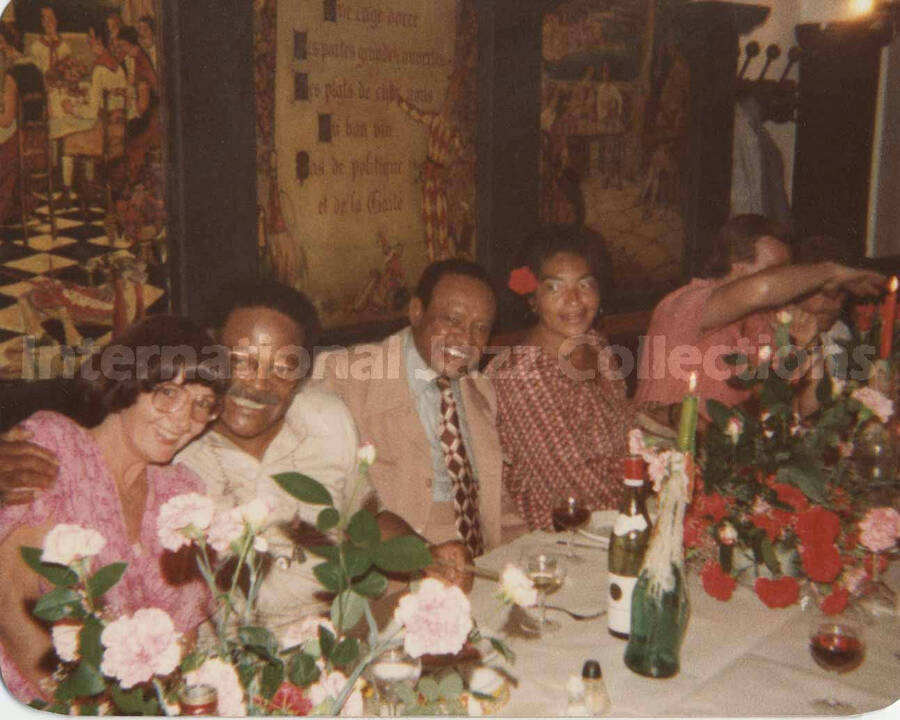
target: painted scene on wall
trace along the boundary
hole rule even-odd
[[[255,38],[259,248],[263,273],[294,285],[316,299],[326,328],[344,327],[397,318],[404,313],[412,285],[430,260],[475,256],[475,159],[477,35],[473,0],[398,0],[334,1],[255,0]]]
[[[156,0],[12,0],[0,19],[0,76],[4,80],[0,106],[0,379],[43,378],[71,373],[85,355],[143,314],[168,309],[168,272],[165,227],[162,107],[159,75],[161,58],[156,39],[158,12]]]
[[[612,265],[612,289],[604,303],[605,310],[647,309],[666,293],[681,284],[683,240],[679,179],[687,127],[690,72],[674,38],[670,19],[683,0],[567,0],[544,15],[542,31],[543,70],[541,108],[541,219],[550,223],[583,223],[603,236]]]

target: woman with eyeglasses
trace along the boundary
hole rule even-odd
[[[59,463],[58,480],[28,505],[9,506],[0,510],[0,665],[5,684],[13,694],[25,702],[48,695],[43,683],[54,666],[49,629],[29,612],[35,600],[52,588],[21,559],[21,546],[42,547],[45,536],[56,524],[69,523],[98,531],[107,543],[93,562],[94,569],[116,561],[128,563],[123,577],[102,599],[113,614],[132,613],[143,607],[158,607],[169,613],[179,631],[189,633],[205,618],[209,609],[209,596],[187,549],[175,554],[163,550],[157,536],[157,516],[162,505],[177,494],[203,491],[202,481],[184,466],[169,464],[176,453],[206,428],[219,412],[228,381],[214,364],[215,342],[193,322],[173,316],[155,316],[138,323],[85,363],[78,379],[96,422],[87,428],[57,413],[40,411],[23,423],[35,442],[56,454]]]

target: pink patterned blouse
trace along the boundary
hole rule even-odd
[[[578,491],[593,509],[616,508],[621,498],[621,458],[627,453],[627,432],[633,419],[630,405],[625,398],[625,381],[610,370],[610,356],[605,340],[592,331],[589,336],[599,350],[599,369],[587,379],[535,346],[516,346],[492,360],[486,371],[496,390],[498,406],[498,428],[504,456],[503,479],[505,487],[517,504],[519,512],[532,529],[551,527],[554,489]]]
[[[160,607],[171,616],[176,627],[183,632],[192,630],[206,617],[210,608],[208,590],[198,575],[179,585],[167,578],[162,561],[164,552],[157,537],[156,522],[160,507],[171,498],[182,493],[203,491],[202,481],[182,465],[147,466],[148,492],[138,542],[133,544],[129,539],[114,480],[107,468],[99,447],[89,432],[66,417],[52,412],[41,411],[31,416],[23,425],[33,433],[33,442],[53,451],[59,459],[59,473],[56,483],[29,505],[8,506],[0,510],[0,542],[18,527],[65,523],[78,524],[99,531],[107,540],[106,546],[94,560],[93,569],[115,562],[126,562],[128,566],[122,578],[103,598],[109,615],[130,614],[143,607]],[[5,684],[13,695],[25,702],[45,695],[22,675],[4,648],[0,645],[0,666]]]

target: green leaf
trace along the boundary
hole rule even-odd
[[[418,695],[414,689],[403,683],[399,683],[392,687],[392,692],[396,695],[398,700],[406,707],[406,712],[412,714],[420,714],[417,712],[413,713],[409,712],[415,707],[418,712]]]
[[[373,569],[360,580],[353,584],[353,590],[362,595],[370,597],[377,597],[383,594],[386,590],[388,586],[388,581],[385,576]]]
[[[771,542],[766,536],[760,543],[761,557],[766,566],[772,574],[776,576],[780,574],[781,570],[780,565]]]
[[[77,698],[94,696],[104,691],[106,686],[103,676],[95,666],[88,662],[83,660],[77,666],[74,671],[59,684],[54,694],[55,699],[62,702],[68,702]]]
[[[334,507],[329,507],[322,510],[317,517],[316,526],[319,531],[325,532],[336,526],[340,520],[340,514]]]
[[[372,547],[380,542],[380,530],[374,516],[367,509],[361,509],[353,515],[347,527],[347,532],[351,540],[355,543],[368,547]]]
[[[364,548],[356,547],[349,543],[344,543],[342,548],[344,557],[344,564],[348,578],[353,578],[361,575],[367,571],[372,565],[372,561],[370,551]]]
[[[82,658],[86,661],[92,663],[95,667],[99,667],[102,661],[103,649],[100,639],[103,629],[102,623],[95,616],[89,616],[85,621],[83,626],[79,634],[79,652]]]
[[[346,631],[351,629],[359,622],[363,615],[368,602],[364,597],[350,590],[346,590],[338,595],[332,603],[331,610],[331,621],[338,630]]]
[[[408,572],[423,569],[431,563],[431,555],[426,544],[419,537],[409,536],[402,536],[393,538],[381,543],[372,550],[372,558],[375,564],[381,569],[388,572]]]
[[[184,657],[180,664],[180,669],[183,674],[196,670],[206,661],[206,652],[195,650]]]
[[[75,615],[77,610],[81,610],[81,599],[78,593],[66,587],[57,587],[39,598],[32,613],[39,618],[52,622]]]
[[[127,567],[127,563],[114,563],[101,568],[88,580],[87,587],[91,598],[98,599],[120,580]]]
[[[723,571],[727,574],[731,573],[734,547],[735,546],[731,545],[718,544],[718,554],[719,562],[722,567]]]
[[[775,414],[774,406],[781,404],[787,406],[790,413],[790,405],[792,398],[792,393],[790,385],[784,380],[780,378],[775,374],[771,374],[766,380],[763,385],[760,397],[760,401],[763,407],[768,408],[771,413]]]
[[[293,684],[303,687],[307,687],[316,681],[320,675],[320,671],[313,657],[304,653],[297,653],[291,657],[289,664],[289,678]]]
[[[326,659],[330,658],[334,649],[336,641],[335,635],[323,625],[319,625],[318,630],[319,644],[321,656]]]
[[[440,678],[439,683],[439,690],[442,698],[449,700],[459,697],[462,693],[464,688],[462,679],[458,673],[452,670]]]
[[[331,661],[335,666],[342,667],[346,666],[356,660],[360,652],[358,639],[349,637],[343,640],[335,647],[331,657]]]
[[[26,547],[24,546],[20,548],[20,553],[26,564],[57,587],[71,587],[77,584],[78,580],[77,574],[72,570],[65,566],[54,564],[43,563],[41,560],[42,548]]]
[[[131,691],[126,692],[116,686],[112,686],[111,695],[113,702],[121,712],[115,714],[124,715],[158,715],[162,713],[155,696],[145,700],[143,688],[138,687]]]
[[[830,375],[826,372],[816,385],[815,396],[820,405],[823,405],[829,402],[832,398],[832,381]]]
[[[515,653],[501,639],[493,637],[489,637],[490,644],[495,651],[503,657],[505,661],[511,664],[515,662]]]
[[[819,504],[827,504],[828,500],[825,489],[825,479],[820,470],[811,465],[800,467],[793,465],[786,465],[778,468],[776,477],[778,482],[796,485],[812,502]]]
[[[241,642],[245,647],[251,648],[263,655],[267,658],[273,660],[277,659],[278,649],[278,644],[274,635],[264,627],[245,626],[238,629],[238,635]]]
[[[268,663],[263,667],[261,675],[260,690],[261,695],[267,699],[272,697],[284,680],[285,674],[284,663],[280,660],[276,660]]]
[[[337,563],[340,561],[340,549],[335,545],[324,545],[320,546],[312,546],[307,548],[312,554]]]
[[[319,482],[303,474],[295,472],[278,473],[271,477],[287,492],[300,501],[311,504],[333,506],[333,500],[329,491]]]
[[[346,578],[340,565],[336,562],[329,561],[315,566],[313,571],[320,584],[329,591],[335,593],[341,592],[346,587]]]
[[[421,678],[417,686],[420,694],[424,695],[427,701],[434,702],[440,698],[440,688],[436,680],[430,676],[426,676]]]

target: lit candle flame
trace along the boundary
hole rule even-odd
[[[697,372],[691,372],[689,378],[688,391],[692,394],[695,392],[697,384]]]
[[[896,275],[891,278],[889,282],[888,287],[889,292],[893,293],[897,291],[898,287],[898,278]]]

